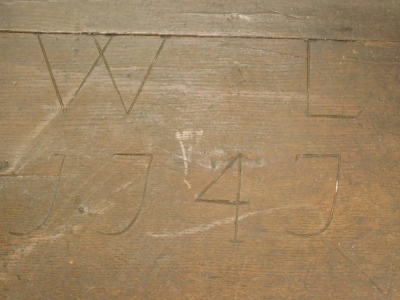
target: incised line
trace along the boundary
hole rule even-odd
[[[131,104],[127,112],[128,114],[130,113],[138,98],[149,76],[155,63],[157,60],[162,50],[164,45],[167,38],[168,37],[164,37],[150,65],[142,82],[136,94],[134,99]]]
[[[199,195],[195,200],[196,202],[203,201],[211,201],[209,200],[200,198],[222,177],[222,175],[230,168],[231,168],[238,158],[240,154],[236,154],[238,155],[234,156],[224,169],[219,173],[217,177],[212,180],[211,183],[206,186],[206,187]],[[220,200],[212,200],[214,201],[222,201]],[[229,203],[232,204],[232,203],[233,202]],[[228,202],[230,201],[225,201]],[[217,203],[219,202],[215,202]],[[236,202],[235,203],[236,205]]]
[[[63,155],[58,155],[57,153],[57,156],[61,156],[62,158],[61,164],[60,167],[58,174],[58,177],[55,190],[54,196],[49,210],[45,218],[41,224],[35,228],[27,232],[23,233],[18,232],[14,232],[10,231],[9,234],[17,236],[21,236],[29,234],[39,229],[46,223],[50,216],[55,204],[57,197],[58,193],[61,174],[63,167],[65,159],[65,156]]]
[[[59,103],[63,111],[64,111],[64,104],[61,96],[54,76],[52,70],[50,63],[41,39],[39,34],[36,35],[40,45],[42,53],[46,63],[51,79],[57,96]]]
[[[337,154],[300,154],[296,156],[296,161],[297,161],[301,158],[324,158],[328,157],[337,158],[338,162],[337,166],[336,183],[334,195],[330,212],[328,219],[324,226],[320,229],[318,231],[306,233],[300,233],[288,230],[285,231],[288,233],[297,236],[307,237],[321,234],[325,231],[327,230],[330,225],[333,218],[334,212],[336,207],[338,191],[339,183],[341,168],[341,155]]]
[[[239,220],[239,205],[250,203],[246,201],[240,201],[241,189],[242,162],[242,158],[243,154],[239,153],[231,159],[227,165],[212,182],[208,185],[206,187],[195,200],[197,202],[205,202],[221,204],[236,205],[235,212],[235,223],[234,221],[235,226],[234,237],[233,242],[238,242],[237,238],[238,234]],[[226,172],[229,169],[233,166],[236,161],[238,161],[238,169],[237,173],[238,177],[237,188],[236,199],[237,200],[233,201],[214,199],[202,199],[201,197],[221,178]]]
[[[238,160],[238,185],[236,199],[236,208],[235,223],[235,227],[234,242],[237,242],[238,229],[239,221],[238,216],[239,218],[239,206],[240,202],[241,186],[242,164],[241,166],[242,153],[239,153]]]
[[[371,42],[400,43],[400,40],[385,40],[387,41],[376,39],[350,39],[328,38],[319,38],[297,37],[257,35],[239,35],[203,34],[163,34],[155,32],[142,33],[140,32],[125,32],[109,31],[105,32],[93,31],[51,31],[29,30],[0,29],[0,33],[21,34],[40,34],[44,35],[48,34],[55,35],[86,35],[125,36],[150,37],[160,37],[183,38],[208,38],[219,39],[223,38],[234,39],[249,39],[272,40],[299,40],[326,41],[349,42]]]
[[[370,283],[371,285],[383,295],[385,296],[385,292],[366,274],[358,265],[340,250],[335,244],[331,243],[332,245],[335,249],[341,256],[343,258],[349,262],[354,266],[353,267],[357,269]]]
[[[86,81],[89,76],[98,62],[101,56],[101,54],[99,54],[97,58],[94,62],[86,75],[66,107],[65,106],[63,101],[57,84],[54,75],[46,52],[42,41],[39,34],[36,34],[47,66],[51,79],[57,95],[57,97],[63,112],[67,112],[68,108],[72,103],[74,99],[77,95]],[[107,41],[101,52],[102,53],[106,50],[110,42],[112,37],[110,37]]]
[[[128,231],[136,221],[142,209],[146,195],[147,191],[148,182],[151,165],[153,160],[153,155],[151,154],[143,153],[139,153],[137,154],[114,154],[114,156],[145,156],[149,157],[149,161],[146,173],[145,184],[143,192],[142,197],[141,203],[139,208],[131,222],[123,230],[116,232],[110,232],[112,233],[98,231],[98,233],[102,235],[113,236],[120,235]]]
[[[310,40],[307,40],[307,116],[310,116],[310,112],[309,114],[310,108],[310,50],[311,45],[310,44]]]
[[[205,202],[217,204],[231,205],[235,205],[240,204],[238,205],[248,204],[251,202],[247,201],[239,201],[239,203],[235,200],[231,200],[213,199],[197,199],[194,201],[199,202]]]
[[[314,114],[310,113],[310,92],[311,70],[311,41],[307,39],[307,116],[313,118],[324,118],[345,119],[357,119],[362,113],[365,108],[365,107],[361,109],[357,115],[351,115],[329,114]]]
[[[237,300],[237,298],[239,290],[242,280],[244,271],[246,267],[247,261],[247,255],[243,264],[239,279],[235,294],[235,298],[233,299]]]
[[[69,103],[67,108],[64,110],[67,111],[69,106],[70,106],[77,95],[92,72],[97,64],[99,60],[102,56],[102,54],[99,54],[95,61],[93,63],[88,72],[85,76],[78,88],[71,99]],[[103,48],[102,47],[101,53],[104,53],[106,50],[112,39],[112,35],[107,41]]]
[[[127,109],[126,108],[120,92],[117,86],[111,71],[108,63],[104,55],[104,51],[102,51],[98,42],[95,36],[93,36],[94,41],[99,52],[99,54],[102,58],[103,61],[105,65],[111,80],[112,80],[113,85],[119,96],[120,101],[126,113],[128,113]]]

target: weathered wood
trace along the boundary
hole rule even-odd
[[[194,2],[185,0],[173,1],[168,0],[154,1],[125,0],[116,2],[108,0],[104,1],[28,1],[8,0],[0,3],[0,29],[7,30],[66,32],[102,32],[115,33],[204,35],[277,37],[282,38],[292,37],[303,38],[373,40],[400,41],[400,2],[390,0],[376,1],[368,0],[346,1],[336,0],[332,1],[304,0],[294,2],[286,1],[245,1],[237,0],[222,3],[204,0]]]
[[[356,118],[370,105],[374,105],[375,100],[394,102],[398,101],[400,93],[400,43],[393,43],[325,42],[316,41],[310,42],[309,51],[309,89],[310,97],[309,114],[316,116],[321,115],[333,117]]]
[[[217,37],[178,37],[0,33],[0,254],[0,299],[322,299],[396,299],[400,297],[399,249],[400,137],[399,42],[357,42]],[[15,15],[22,4],[17,2],[0,4],[10,10],[6,21],[12,30],[27,29],[42,14],[34,30],[122,30],[133,4],[109,7],[109,18],[118,10],[125,13],[113,20],[99,17],[107,3],[36,2],[23,4],[33,14],[30,20]],[[179,13],[191,7],[177,2],[167,7],[162,1],[153,12],[153,2],[136,7],[135,32],[178,33],[217,34],[206,24],[194,26],[202,17],[195,14],[208,8],[215,13],[218,4],[192,3],[189,27],[174,31],[179,18],[165,27],[171,11]],[[393,30],[377,37],[377,27],[364,28],[369,21],[344,32],[299,26],[299,37],[319,32],[318,38],[335,33],[334,38],[397,39],[398,32]],[[290,15],[279,14],[288,4],[274,4],[265,21],[292,20],[291,26],[305,20],[294,18],[301,13],[301,1]],[[93,8],[92,26],[68,27],[87,8]],[[289,36],[294,27],[283,27],[263,34]],[[374,13],[366,1],[357,3],[369,13],[378,14],[384,3],[376,3]],[[54,22],[56,14],[43,14],[50,5],[65,17]],[[260,27],[246,27],[245,35],[259,35]],[[234,15],[230,24],[244,24],[243,15]],[[219,24],[219,35],[236,35]],[[323,24],[339,22],[329,15]],[[226,4],[217,11],[229,11],[233,8]],[[243,11],[245,6],[236,5],[235,11]],[[63,12],[72,7],[70,18]],[[309,11],[328,9],[322,5]],[[396,26],[396,21],[382,26]],[[156,19],[164,6],[165,12]],[[139,16],[140,8],[147,13]]]

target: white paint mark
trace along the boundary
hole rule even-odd
[[[5,260],[8,261],[7,269],[0,270],[0,281],[7,281],[11,279],[10,273],[14,273],[8,270],[13,270],[17,268],[19,263],[32,252],[34,251],[37,246],[43,242],[52,242],[64,236],[64,233],[59,233],[54,235],[35,237],[29,238],[26,242],[19,246],[16,250],[5,257]],[[38,267],[36,265],[35,269]]]
[[[215,155],[224,157],[225,156],[227,155],[225,151],[224,150],[215,148],[214,151]]]
[[[99,200],[101,201],[96,202],[96,204],[92,207],[84,207],[88,214],[95,215],[101,215],[115,206],[115,203],[107,203],[107,200],[103,199]]]
[[[186,151],[184,146],[183,141],[179,132],[177,132],[175,136],[176,140],[177,138],[180,145],[182,153],[182,157],[184,164],[185,175],[187,175],[188,171],[188,158],[186,154]]]
[[[130,182],[128,182],[118,187],[114,192],[115,193],[119,192],[134,184],[134,182],[132,181]]]
[[[188,189],[191,189],[191,186],[189,182],[185,179],[184,178],[184,182],[188,187]]]
[[[47,236],[37,237],[30,238],[27,243],[24,244],[15,251],[10,255],[7,257],[11,260],[13,260],[17,261],[31,253],[36,247],[40,242],[47,241],[52,241],[60,238],[64,235],[63,233],[59,233],[59,234]]]
[[[252,20],[250,19],[252,18],[246,15],[241,14],[237,14],[237,18],[240,19],[248,21]]]
[[[191,158],[193,151],[193,145],[190,143],[187,148],[187,152],[184,143],[184,141],[190,141],[195,140],[195,145],[197,145],[201,139],[203,135],[203,130],[196,131],[189,129],[182,131],[181,133],[177,131],[175,134],[175,137],[178,141],[182,152],[182,156],[181,157],[183,161],[184,165],[184,173],[185,177],[187,176],[189,167],[188,163],[191,162]],[[189,182],[188,182],[185,178],[183,182],[187,184],[190,190],[191,186]]]
[[[194,227],[186,229],[176,231],[172,231],[164,233],[146,233],[150,236],[157,238],[164,238],[177,237],[181,236],[190,235],[201,232],[208,231],[216,227],[223,225],[231,224],[235,222],[235,217],[230,217],[225,219],[212,222],[208,224],[204,224]],[[289,206],[278,208],[273,208],[269,209],[250,212],[244,214],[238,217],[238,220],[242,220],[255,215],[262,214],[270,214],[277,211],[290,210],[306,208],[309,208],[309,206],[300,205],[302,206]]]

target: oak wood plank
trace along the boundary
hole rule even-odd
[[[184,0],[174,1],[165,0],[157,1],[121,0],[116,3],[112,1],[61,1],[28,1],[9,0],[0,2],[0,30],[54,32],[90,32],[179,35],[234,36],[252,36],[286,38],[290,37],[299,38],[337,39],[344,40],[375,40],[400,41],[400,2],[391,0],[375,1],[358,0],[350,2],[338,0],[333,1],[305,0],[293,2],[285,1],[255,1],[245,2],[238,0],[221,3],[205,0],[193,2]]]
[[[332,117],[357,118],[368,106],[373,104],[377,99],[384,102],[396,102],[400,97],[400,45],[396,43],[376,43],[368,42],[364,43],[354,42],[316,42],[310,42],[309,65],[309,115],[314,116],[324,115]]]
[[[109,37],[90,36],[87,43],[74,41],[75,36],[51,35],[2,34],[1,54],[6,62],[1,70],[4,94],[1,98],[1,132],[0,159],[9,161],[0,173],[0,214],[8,213],[0,219],[0,296],[6,299],[110,299],[322,299],[396,299],[399,292],[399,212],[400,136],[399,97],[387,90],[388,85],[396,92],[395,77],[383,77],[397,75],[393,57],[397,50],[393,43],[358,43],[356,49],[351,44],[335,41],[310,42],[301,40],[277,39],[166,37],[113,37],[102,58],[96,61]],[[359,93],[352,94],[351,84],[341,77],[325,80],[344,52],[353,50],[369,60],[373,49],[377,59],[366,76],[356,62],[348,63],[342,74],[354,74],[360,94],[370,95],[369,104],[357,118],[309,117],[308,98],[310,91],[312,110],[321,100],[319,93],[334,98],[344,92],[357,98]],[[63,87],[65,96],[70,82],[73,90],[87,74],[87,78],[66,111],[61,109],[54,82]],[[31,228],[45,218],[43,226],[27,235],[9,234]],[[129,114],[123,107],[127,96],[138,98]],[[39,38],[48,57],[49,69],[40,45]],[[35,136],[29,128],[41,128]],[[309,56],[312,72],[308,78]],[[332,104],[323,108],[336,109]]]

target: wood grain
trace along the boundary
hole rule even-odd
[[[339,1],[312,6],[313,1],[301,1],[293,7],[286,2],[244,4],[238,1],[223,5],[204,1],[197,4],[123,1],[113,7],[108,1],[88,2],[7,1],[0,4],[8,15],[1,21],[4,29],[43,31],[92,31],[154,33],[158,36],[0,33],[0,230],[0,299],[322,299],[398,299],[400,295],[399,251],[400,137],[399,43],[387,41],[398,39],[397,23],[388,17],[378,26],[372,26],[386,13],[394,17],[399,11],[395,2],[352,2],[359,18],[350,18],[355,12]],[[292,36],[364,40],[359,42],[292,39]],[[220,37],[175,36],[175,34],[216,35]],[[339,24],[353,29],[333,30]],[[257,35],[280,38],[248,38]]]
[[[364,43],[350,42],[310,42],[310,69],[309,98],[310,102],[309,115],[322,116],[357,118],[372,101],[376,100],[393,102],[397,100],[400,94],[400,43],[374,43],[368,42]]]
[[[400,41],[400,2],[391,0],[375,1],[358,0],[350,2],[338,0],[331,1],[303,0],[294,2],[286,1],[245,1],[238,0],[221,3],[207,0],[193,2],[185,0],[173,1],[168,0],[154,1],[127,0],[117,1],[69,1],[29,1],[7,0],[0,4],[1,19],[0,29],[5,30],[67,32],[128,33],[143,34],[227,36],[241,36],[287,38],[287,37],[351,40],[377,40]]]

